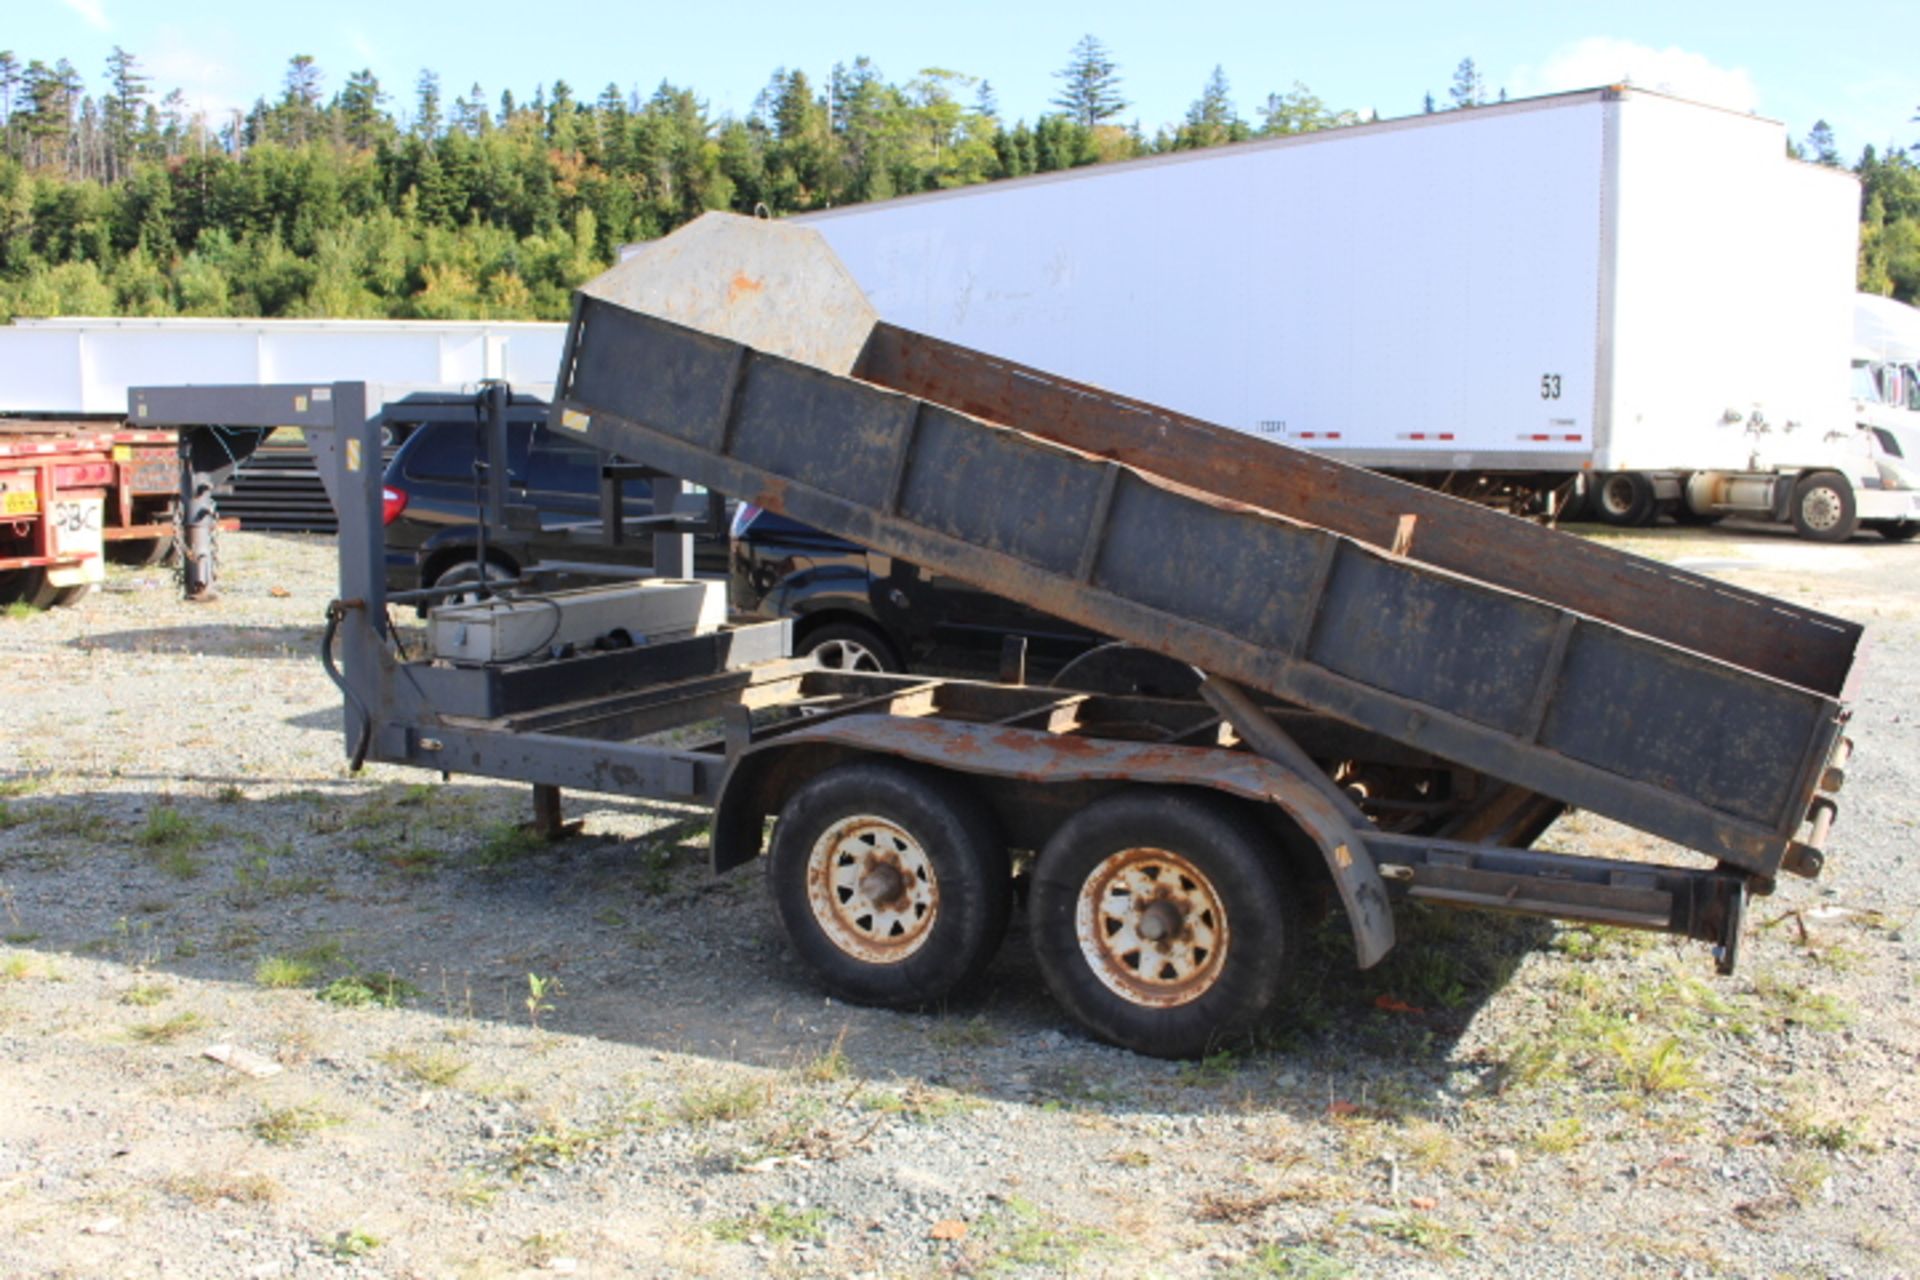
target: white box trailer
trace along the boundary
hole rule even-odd
[[[471,388],[485,379],[505,379],[521,391],[549,395],[565,334],[564,324],[535,322],[60,317],[17,320],[0,328],[0,414],[126,415],[129,387],[145,384],[243,385],[358,380],[418,388]]]
[[[1604,518],[1639,524],[1663,509],[1706,519],[1734,511],[1788,518],[1815,472],[1828,478],[1813,504],[1833,517],[1807,533],[1847,536],[1856,519],[1898,523],[1920,514],[1914,493],[1889,494],[1851,415],[1848,385],[1859,189],[1851,174],[1789,160],[1781,124],[1640,90],[1613,87],[1062,172],[807,215],[888,321],[1253,433],[1436,484],[1549,509],[1575,489],[1594,489]]]

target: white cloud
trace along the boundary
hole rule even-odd
[[[101,0],[61,0],[65,5],[76,13],[91,27],[103,33],[110,31],[112,25],[105,13]]]
[[[176,87],[181,90],[190,110],[204,114],[215,129],[226,123],[235,111],[244,111],[250,103],[246,96],[247,80],[235,69],[241,61],[230,32],[217,28],[202,28],[191,33],[177,26],[164,26],[153,34],[154,47],[141,56],[142,69],[152,77],[156,99]]]
[[[379,50],[360,28],[343,28],[342,34],[349,46],[364,65],[371,65],[381,60]]]
[[[1541,65],[1520,67],[1515,74],[1515,97],[1595,87],[1629,81],[1635,85],[1742,112],[1755,111],[1760,97],[1750,74],[1745,69],[1721,67],[1704,55],[1672,46],[1660,49],[1608,37],[1587,37],[1554,51]]]

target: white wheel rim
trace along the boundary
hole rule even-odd
[[[832,670],[866,672],[878,672],[884,670],[876,652],[857,641],[844,639],[834,639],[823,642],[811,651],[816,665],[822,668]]]
[[[1083,883],[1077,904],[1076,930],[1083,956],[1102,985],[1133,1004],[1155,1007],[1178,1007],[1203,997],[1221,978],[1230,940],[1225,903],[1209,879],[1188,859],[1166,850],[1144,847],[1123,850],[1106,858]]]
[[[1841,503],[1837,494],[1829,487],[1819,486],[1810,489],[1803,498],[1801,507],[1803,519],[1809,528],[1825,532],[1837,527],[1841,518]]]
[[[897,964],[918,952],[927,942],[938,914],[939,894],[937,878],[926,851],[910,832],[884,817],[856,814],[836,822],[813,843],[807,862],[808,901],[817,924],[836,948],[869,964]]]

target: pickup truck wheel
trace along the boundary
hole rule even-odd
[[[856,623],[834,622],[809,632],[799,646],[799,656],[810,656],[821,668],[838,671],[890,673],[903,671],[904,667],[887,642],[874,630]]]
[[[1792,524],[1799,536],[1818,542],[1837,543],[1849,540],[1857,528],[1857,510],[1851,487],[1843,476],[1834,471],[1812,472],[1799,480],[1794,488],[1791,512]]]
[[[474,589],[454,593],[436,600],[436,604],[458,605],[479,603],[482,598],[479,587],[483,580],[488,583],[511,581],[517,575],[514,570],[490,560],[484,563],[476,560],[465,560],[453,564],[439,574],[429,586],[438,587],[451,587],[471,584]]]
[[[1142,1053],[1166,1057],[1197,1057],[1260,1025],[1294,972],[1302,928],[1300,900],[1269,842],[1252,822],[1218,800],[1178,792],[1142,789],[1115,794],[1086,807],[1062,825],[1038,857],[1030,890],[1029,925],[1042,974],[1056,999],[1097,1037]]]
[[[1590,505],[1592,513],[1600,522],[1618,527],[1637,527],[1651,524],[1657,513],[1657,500],[1652,482],[1643,474],[1635,472],[1617,472],[1601,476],[1591,490]]]
[[[1008,854],[982,807],[955,782],[931,771],[887,763],[860,762],[826,770],[797,789],[780,811],[767,868],[778,914],[796,954],[830,992],[851,1002],[901,1007],[935,1002],[982,971],[1002,941],[1010,911],[1011,871]]]

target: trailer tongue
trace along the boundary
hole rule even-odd
[[[884,325],[812,231],[709,214],[579,293],[556,386],[555,427],[659,470],[655,521],[688,479],[1074,621],[1189,669],[1197,696],[1149,695],[1128,679],[1061,689],[811,670],[783,657],[785,623],[734,623],[649,642],[638,623],[586,642],[481,663],[453,650],[410,658],[389,632],[381,568],[376,399],[365,386],[143,389],[132,394],[143,422],[304,425],[342,522],[341,597],[331,612],[354,757],[533,781],[552,821],[559,786],[710,803],[716,871],[765,858],[774,899],[795,950],[828,989],[850,1000],[910,1006],[938,1000],[990,962],[1012,911],[1012,869],[1030,860],[1029,931],[1050,990],[1092,1032],[1147,1053],[1197,1054],[1264,1019],[1292,977],[1306,908],[1337,895],[1365,966],[1394,946],[1392,896],[1660,930],[1707,941],[1730,972],[1749,893],[1769,891],[1779,871],[1818,874],[1845,760],[1843,689],[1859,627]],[[1692,865],[1576,857],[1530,847],[1569,806],[1584,807],[1706,855]],[[526,584],[499,605],[564,625],[618,606]]]

